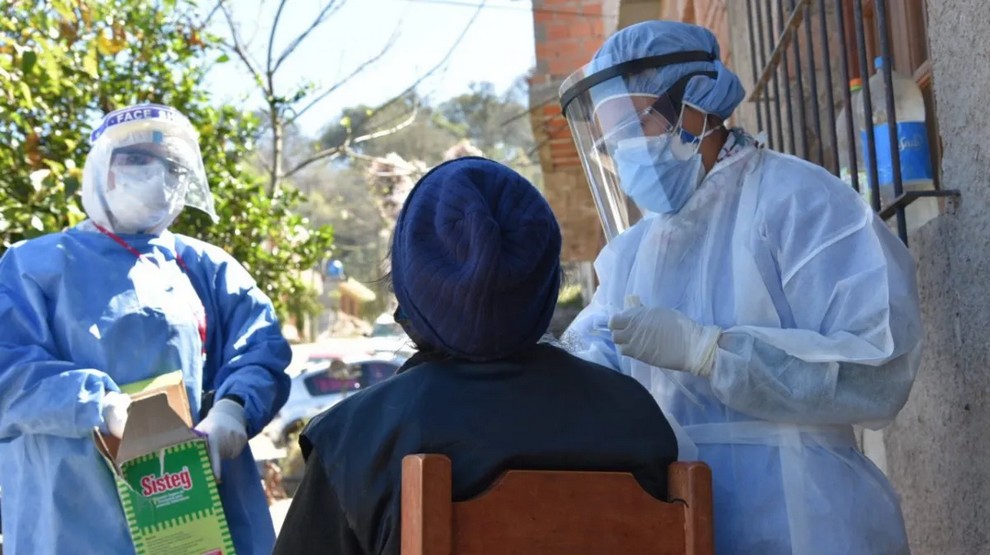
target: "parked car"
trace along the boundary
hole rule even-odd
[[[288,401],[271,423],[266,427],[264,433],[278,445],[284,445],[293,433],[299,431],[309,419],[326,410],[352,393],[371,386],[393,375],[407,357],[384,354],[376,355],[356,355],[342,356],[331,354],[311,354],[299,375],[293,376]]]
[[[388,313],[382,313],[375,321],[371,330],[367,335],[368,339],[367,343],[369,352],[380,355],[398,355],[408,357],[415,351],[415,346],[399,324],[395,322],[394,317]]]

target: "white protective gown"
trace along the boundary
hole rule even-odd
[[[591,304],[577,317],[565,336],[587,358],[630,374],[648,388],[668,416],[680,424],[681,459],[700,457],[713,471],[717,553],[724,554],[903,554],[909,551],[898,499],[882,473],[855,447],[852,423],[881,426],[890,421],[906,402],[918,367],[922,334],[913,260],[909,252],[852,190],[823,169],[793,157],[748,146],[715,166],[690,201],[678,215],[647,217],[609,243],[595,262],[601,284]],[[607,328],[608,317],[623,308],[628,295],[637,295],[643,305],[673,308],[700,323],[723,328],[711,379],[656,368],[616,353]]]

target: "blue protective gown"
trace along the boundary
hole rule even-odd
[[[4,551],[15,554],[134,553],[110,472],[92,444],[91,430],[102,425],[101,404],[105,392],[118,390],[118,386],[182,368],[194,419],[198,421],[203,391],[216,390],[216,399],[232,393],[244,400],[248,435],[256,435],[288,399],[289,379],[283,372],[291,356],[270,302],[247,273],[228,253],[202,242],[165,231],[162,235],[124,235],[120,236],[144,256],[142,260],[88,224],[14,245],[0,260],[0,485],[3,492]],[[249,448],[236,459],[224,461],[219,491],[238,554],[270,553],[274,543],[274,532],[258,472]],[[206,313],[207,338],[204,352],[197,316],[189,303],[190,281]],[[176,262],[176,249],[189,270],[185,273]]]

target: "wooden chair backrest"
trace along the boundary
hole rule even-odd
[[[462,502],[452,502],[451,461],[445,455],[417,454],[404,457],[402,474],[401,555],[478,555],[482,554],[603,555],[630,554],[653,555],[711,555],[714,551],[711,472],[703,462],[676,462],[668,470],[669,502],[663,502],[646,493],[630,473],[613,472],[508,470],[482,495]]]

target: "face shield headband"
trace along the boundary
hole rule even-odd
[[[584,94],[594,87],[616,77],[635,74],[669,65],[696,62],[713,62],[717,59],[715,55],[706,51],[688,51],[640,58],[616,64],[589,75],[578,81],[568,89],[562,92],[560,100],[562,111],[566,116],[568,107],[575,99]],[[666,94],[679,104],[688,80],[683,79],[666,91],[655,91],[657,95]],[[691,76],[704,75],[714,78],[718,76],[715,72],[700,72]]]

